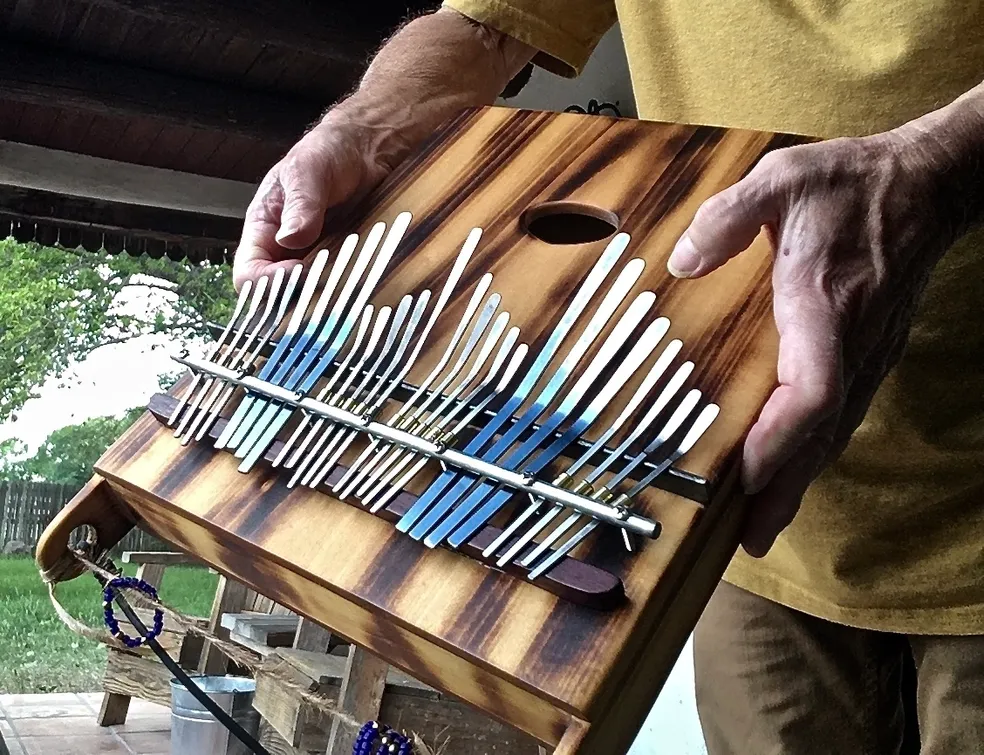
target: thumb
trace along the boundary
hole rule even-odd
[[[676,245],[667,263],[668,271],[677,278],[703,277],[749,247],[763,226],[777,224],[779,212],[779,203],[770,178],[760,164],[748,176],[732,186],[706,200],[698,209],[693,220]]]
[[[329,201],[326,177],[322,171],[311,170],[310,166],[305,170],[284,170],[281,177],[283,187],[284,199],[279,230],[276,235],[276,242],[286,249],[303,249],[315,243],[321,233]]]

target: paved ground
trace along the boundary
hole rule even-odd
[[[96,717],[103,694],[66,694],[0,695],[0,732],[11,755],[170,755],[170,709],[135,699],[131,701],[126,723],[122,726],[104,728],[96,725]]]

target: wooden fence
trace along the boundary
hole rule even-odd
[[[34,549],[43,531],[58,512],[76,493],[75,487],[44,482],[12,482],[0,481],[0,548],[10,541],[19,541]],[[167,550],[174,549],[143,530],[134,529],[124,538],[117,550],[145,551],[150,550]]]

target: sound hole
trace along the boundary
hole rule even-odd
[[[526,210],[521,221],[527,232],[538,239],[550,244],[561,245],[583,244],[602,240],[611,236],[619,229],[619,219],[614,213],[594,206],[571,202],[551,202]]]

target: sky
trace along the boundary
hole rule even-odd
[[[39,397],[28,401],[15,415],[14,420],[0,423],[0,441],[15,437],[27,444],[30,456],[51,432],[65,426],[80,423],[90,418],[110,415],[119,416],[131,408],[145,404],[154,393],[159,391],[158,375],[178,372],[182,368],[169,357],[182,351],[183,345],[176,343],[163,334],[138,337],[124,343],[106,346],[91,352],[86,359],[72,366],[65,374],[51,377],[38,391]],[[135,316],[145,316],[154,311],[168,306],[169,293],[137,285],[126,288],[114,304],[122,311]]]

